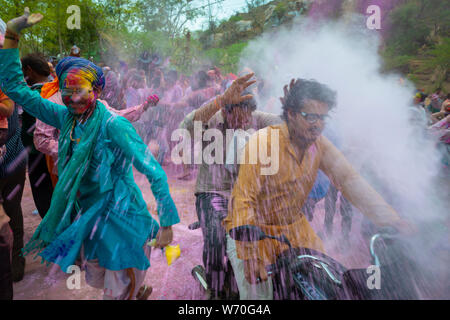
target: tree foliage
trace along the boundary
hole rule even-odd
[[[389,33],[387,40],[387,45],[392,49],[395,54],[405,55],[406,54],[416,54],[421,47],[432,44],[433,38],[448,34],[450,27],[450,23],[448,18],[450,15],[450,8],[448,1],[436,0],[409,0],[392,11],[389,17],[391,27]]]
[[[112,25],[109,19],[105,14],[102,7],[98,2],[91,0],[74,0],[69,3],[67,1],[57,0],[43,2],[20,0],[0,0],[0,5],[2,8],[1,18],[6,21],[23,14],[25,7],[29,7],[32,12],[38,12],[44,14],[44,19],[37,25],[31,29],[25,29],[24,34],[25,41],[20,43],[22,53],[25,54],[30,52],[39,51],[47,55],[67,54],[72,46],[75,44],[82,49],[82,53],[86,56],[93,56],[98,57],[99,53],[99,31],[103,30]],[[80,7],[81,24],[80,25],[81,29],[76,29],[70,30],[67,26],[67,19],[72,15],[66,11],[70,5],[76,5]]]
[[[195,19],[204,12],[203,8],[196,8],[192,6],[192,0],[137,0],[135,4],[135,15],[138,22],[139,29],[143,31],[160,31],[166,34],[169,38],[173,39],[184,34],[187,23]]]
[[[246,42],[242,42],[238,43],[235,43],[229,46],[222,48],[213,48],[206,51],[205,52],[206,57],[210,59],[211,64],[220,67],[225,72],[237,72],[239,65],[241,54],[245,48],[249,44]]]
[[[1,11],[0,16],[5,22],[24,13],[24,7],[29,7],[32,12],[38,12],[44,14],[44,19],[39,24],[32,28],[24,31],[24,41],[20,42],[21,53],[41,52],[49,56],[54,55],[66,56],[74,44],[80,47],[82,56],[86,58],[93,56],[95,61],[101,61],[109,63],[117,62],[119,57],[123,60],[134,60],[145,50],[167,56],[174,54],[180,56],[182,52],[196,52],[191,47],[188,51],[185,46],[192,47],[192,43],[187,45],[183,41],[185,34],[185,27],[188,22],[194,20],[203,12],[201,8],[193,8],[191,0],[73,0],[69,2],[61,0],[44,1],[24,0],[0,0]],[[66,11],[70,5],[79,5],[81,18],[81,29],[70,30],[67,26],[67,19],[72,15]]]
[[[444,70],[450,70],[450,38],[448,36],[442,40],[442,43],[437,44],[427,52],[431,57],[427,60],[425,65],[430,68],[434,69],[438,67]]]

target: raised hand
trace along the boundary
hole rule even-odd
[[[242,92],[248,87],[256,82],[256,80],[248,81],[253,77],[254,73],[251,73],[234,80],[230,87],[220,96],[220,102],[222,107],[225,107],[225,105],[234,104],[238,104],[253,97],[254,96],[250,94],[242,96]]]
[[[144,110],[146,111],[150,106],[152,107],[156,106],[159,102],[159,98],[156,94],[148,97],[144,103]]]
[[[7,23],[7,29],[19,35],[22,30],[26,28],[28,28],[38,23],[42,20],[44,16],[40,13],[36,13],[30,14],[30,11],[28,7],[26,7],[22,16],[15,18],[11,20]]]
[[[295,80],[294,78],[290,80],[289,88],[288,85],[285,85],[283,88],[284,93],[284,97],[280,97],[280,100],[283,106],[285,104],[287,97],[287,96],[289,92],[298,81],[301,81],[299,80]]]

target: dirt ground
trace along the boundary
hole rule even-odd
[[[203,243],[202,235],[200,230],[189,230],[188,225],[196,221],[194,187],[195,189],[195,178],[189,181],[182,181],[175,179],[179,172],[174,172],[169,168],[165,168],[168,175],[170,190],[178,209],[181,222],[173,227],[174,231],[174,239],[173,244],[179,244],[181,249],[181,256],[169,267],[163,254],[160,250],[153,250],[150,261],[151,266],[146,275],[145,283],[154,287],[149,300],[176,300],[180,299],[193,300],[201,300],[207,298],[199,283],[191,276],[191,269],[196,265],[201,264],[201,254]],[[84,272],[82,272],[80,289],[69,290],[66,283],[69,275],[62,272],[58,266],[52,265],[48,267],[29,255],[26,259],[25,276],[23,280],[14,284],[14,299],[29,300],[93,300],[102,299],[102,290],[93,288],[87,285],[84,279]],[[360,235],[359,228],[361,221],[361,215],[355,212],[353,219],[353,224],[350,248],[342,248],[339,238],[325,240],[325,247],[328,254],[348,267],[366,267],[370,265],[366,246]],[[28,180],[24,192],[22,204],[25,232],[25,243],[29,240],[41,220],[40,216],[31,214],[35,208]],[[142,191],[150,212],[155,215],[155,202],[148,182],[143,175],[136,173],[135,178]],[[316,205],[312,224],[319,236],[323,234],[323,219],[324,215],[323,200]],[[340,234],[340,216],[337,212],[334,223],[335,234]]]

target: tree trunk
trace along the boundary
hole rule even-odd
[[[59,52],[62,57],[63,54],[62,36],[61,34],[61,14],[60,5],[58,2],[57,7],[57,26],[58,38],[59,48]]]

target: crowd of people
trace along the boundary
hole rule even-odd
[[[433,124],[443,119],[448,115],[450,108],[450,94],[445,95],[441,88],[437,88],[433,93],[429,94],[425,93],[424,90],[418,90],[414,97],[414,105],[420,110],[426,114],[427,124]]]
[[[424,93],[424,90],[418,90],[414,97],[413,102],[414,112],[412,113],[411,120],[416,123],[428,128],[427,132],[434,136],[441,154],[443,167],[448,169],[450,162],[450,154],[448,145],[450,141],[450,117],[449,119],[450,111],[450,93],[445,94],[441,88],[437,88],[433,93],[429,94]]]
[[[309,248],[324,252],[322,241],[310,224],[316,202],[326,198],[326,230],[330,236],[338,197],[345,239],[351,231],[352,205],[378,226],[392,225],[405,234],[413,229],[352,167],[343,155],[323,132],[329,111],[336,105],[336,92],[315,80],[294,79],[284,87],[281,115],[259,111],[254,86],[262,90],[253,73],[224,74],[216,67],[206,68],[188,77],[174,70],[158,56],[144,53],[132,68],[123,62],[111,67],[82,57],[82,50],[74,45],[68,57],[48,62],[44,55],[35,52],[20,59],[18,45],[22,29],[31,27],[43,18],[41,14],[31,14],[27,8],[25,14],[8,22],[0,21],[0,187],[0,299],[12,299],[12,283],[23,280],[25,269],[25,255],[39,255],[45,262],[59,265],[64,272],[73,264],[83,265],[88,285],[103,289],[105,299],[147,299],[153,289],[144,283],[151,249],[146,242],[156,238],[155,247],[162,248],[171,243],[173,236],[172,226],[180,222],[163,167],[170,163],[173,146],[172,132],[180,127],[194,134],[195,121],[201,123],[202,130],[216,129],[225,135],[228,129],[257,130],[240,151],[223,146],[224,159],[231,151],[249,159],[251,142],[272,136],[272,131],[280,132],[278,141],[267,139],[267,149],[279,147],[279,171],[272,175],[260,175],[265,163],[258,153],[256,163],[224,164],[203,162],[196,168],[191,164],[182,164],[181,180],[196,178],[196,210],[203,237],[203,266],[210,299],[273,299],[273,288],[266,269],[287,246],[269,238],[252,244],[236,241],[228,235],[233,229],[245,225],[255,225],[271,236],[285,235],[293,246]],[[443,155],[443,165],[448,171],[450,102],[438,89],[427,101],[421,92],[414,97],[414,107],[428,119]],[[27,244],[23,244],[24,230],[21,202],[27,174],[34,202],[42,221]],[[133,178],[133,167],[147,177],[156,200],[159,222],[152,218],[140,190]]]

